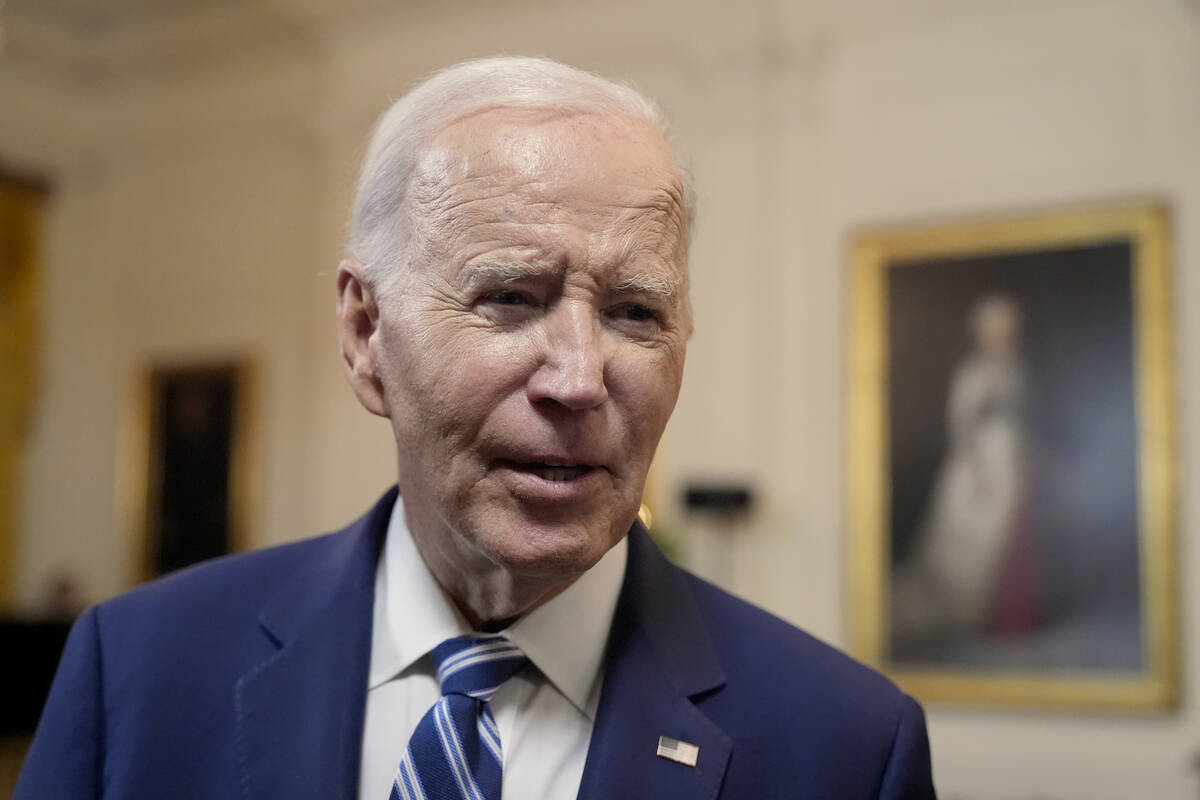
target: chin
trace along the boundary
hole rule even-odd
[[[492,530],[486,535],[475,537],[475,543],[496,563],[515,574],[549,576],[575,577],[587,571],[615,544],[628,528],[617,526],[609,521],[597,521],[551,524],[526,521],[508,524],[503,531]]]

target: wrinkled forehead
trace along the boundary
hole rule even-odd
[[[552,110],[493,108],[467,115],[446,126],[425,148],[414,175],[409,196],[428,213],[451,209],[465,197],[480,197],[493,193],[518,194],[535,201],[653,210],[667,216],[682,238],[686,239],[683,182],[674,155],[655,127],[645,120],[617,114],[567,113]]]

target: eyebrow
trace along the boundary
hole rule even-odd
[[[621,280],[614,285],[614,290],[621,292],[629,291],[652,295],[656,295],[666,299],[672,299],[678,295],[677,287],[673,283],[657,276],[643,273],[629,276]]]
[[[465,270],[462,279],[463,285],[484,284],[499,284],[504,285],[541,277],[546,274],[545,268],[525,262],[512,261],[510,262],[487,262],[471,266]],[[679,293],[678,287],[672,282],[658,276],[645,273],[626,276],[613,285],[612,290],[618,292],[632,292],[656,296],[669,300],[676,298]]]
[[[544,269],[525,262],[515,261],[511,262],[487,262],[471,266],[465,272],[463,279],[463,284],[486,283],[507,284],[538,277],[544,274]]]

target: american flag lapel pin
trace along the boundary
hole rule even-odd
[[[660,736],[658,741],[657,756],[692,767],[696,767],[699,750],[697,745],[665,736]]]

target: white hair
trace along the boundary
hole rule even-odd
[[[623,115],[650,122],[672,149],[683,183],[685,221],[690,236],[695,206],[695,193],[689,170],[673,144],[668,122],[656,103],[628,85],[612,82],[589,72],[548,59],[528,57],[493,57],[462,62],[434,73],[394,103],[378,120],[364,159],[353,205],[348,240],[348,254],[365,265],[369,279],[378,287],[385,289],[402,265],[412,225],[406,201],[414,171],[428,144],[452,122],[486,109],[506,108]]]

